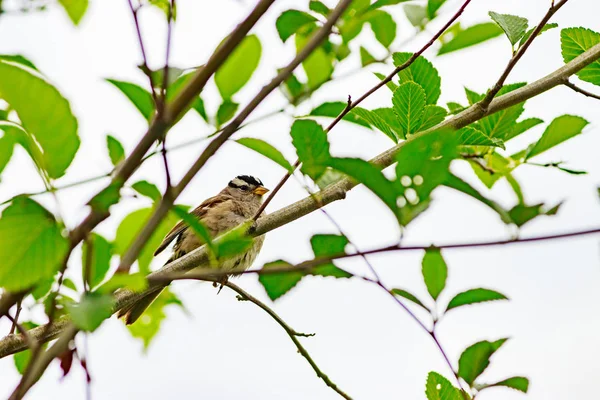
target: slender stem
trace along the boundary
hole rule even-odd
[[[442,28],[418,51],[412,54],[408,60],[393,70],[389,75],[363,94],[356,100],[352,102],[350,96],[348,96],[348,104],[344,109],[329,125],[325,130],[326,133],[330,132],[338,123],[345,116],[353,109],[363,102],[367,98],[391,81],[399,72],[407,68],[433,44],[460,16],[472,0],[466,0],[458,10]],[[265,200],[258,211],[255,215],[254,220],[258,218],[287,181],[291,175],[300,164],[299,158],[294,164],[294,168],[291,172],[287,172]]]
[[[325,384],[345,399],[352,399],[344,392],[319,368],[306,349],[302,345],[298,339],[299,336],[313,336],[310,334],[302,334],[297,332],[293,329],[273,310],[261,301],[254,297],[238,286],[230,282],[226,282],[224,285],[239,294],[243,300],[249,301],[253,303],[269,314],[286,332],[298,350],[298,351],[308,362],[319,378],[323,380]]]
[[[483,100],[477,104],[485,111],[493,99],[502,88],[507,78],[512,70],[522,57],[550,19],[568,0],[562,0],[555,4],[553,3],[542,19],[522,46],[520,46],[516,53],[512,56],[500,77],[491,90],[489,90]]]
[[[574,84],[568,80],[566,80],[563,84],[574,91],[589,97],[600,100],[600,95],[598,95],[583,89]]]

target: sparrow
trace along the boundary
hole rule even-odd
[[[227,186],[215,196],[207,199],[190,213],[200,220],[208,230],[213,238],[241,224],[254,216],[262,204],[262,196],[269,191],[258,178],[247,175],[239,175],[230,181]],[[172,254],[167,264],[181,257],[204,244],[201,238],[190,229],[184,221],[179,221],[169,232],[155,251],[155,256],[167,248],[171,242],[175,241]],[[244,270],[250,267],[261,249],[264,241],[264,235],[254,239],[253,245],[245,252],[222,261],[218,268],[225,270]],[[150,293],[128,308],[121,310],[118,318],[124,317],[126,324],[131,324],[135,322],[158,296],[163,288],[159,288],[154,292]]]

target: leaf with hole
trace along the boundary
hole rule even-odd
[[[429,372],[426,385],[426,391],[427,400],[465,400],[465,397],[463,397],[460,390],[456,388],[445,378],[441,375],[435,372]]]

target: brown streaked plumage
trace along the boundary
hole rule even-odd
[[[208,229],[211,237],[215,237],[235,227],[253,217],[260,207],[263,195],[268,191],[263,185],[261,181],[251,176],[240,175],[229,182],[228,186],[217,195],[206,200],[190,213],[200,220]],[[183,221],[179,221],[170,231],[156,250],[154,255],[158,255],[175,240],[172,255],[167,263],[179,258],[204,244],[202,240]],[[255,239],[252,247],[244,253],[225,260],[217,268],[228,270],[233,269],[245,269],[249,268],[261,249],[264,239],[264,235]],[[125,317],[126,324],[132,324],[140,317],[145,310],[160,293],[162,289],[158,288],[155,292],[150,293],[128,308],[120,311],[119,317]]]

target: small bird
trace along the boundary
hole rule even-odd
[[[206,200],[190,213],[200,220],[208,229],[211,237],[215,237],[241,224],[254,216],[262,204],[262,196],[269,191],[258,178],[247,175],[239,175],[230,181],[227,186],[217,195]],[[158,255],[175,239],[173,252],[167,264],[181,257],[204,244],[202,240],[189,228],[184,221],[180,221],[170,231],[156,250],[154,255]],[[254,243],[246,252],[223,261],[219,268],[224,270],[237,269],[248,269],[258,254],[264,242],[264,235],[254,239]],[[156,292],[152,292],[129,307],[120,311],[119,318],[124,317],[126,324],[133,324],[160,293],[162,289],[159,288]]]

